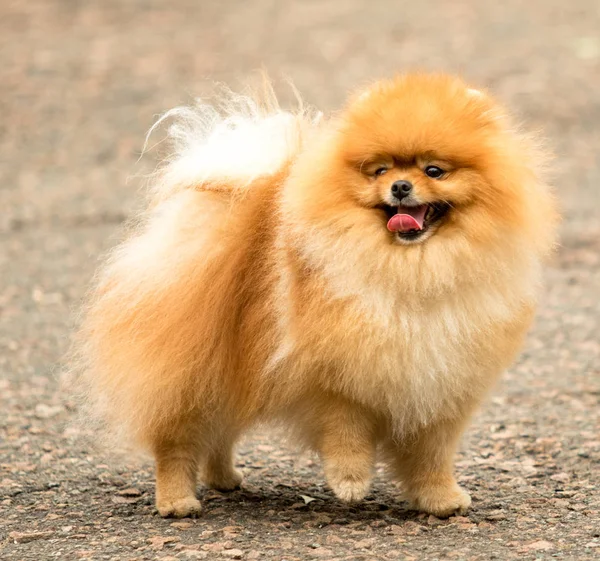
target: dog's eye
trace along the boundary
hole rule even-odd
[[[424,171],[426,175],[432,178],[438,179],[442,177],[445,173],[445,171],[439,167],[431,165],[426,167]]]
[[[380,167],[374,172],[374,176],[378,177],[385,174],[388,171],[386,167]]]

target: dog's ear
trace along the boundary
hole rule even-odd
[[[466,90],[467,98],[470,105],[479,108],[479,110],[489,121],[500,122],[505,122],[509,121],[508,117],[502,107],[497,104],[492,96],[487,91],[471,87],[467,87]]]
[[[369,103],[370,99],[390,85],[391,81],[385,81],[369,82],[367,81],[358,88],[351,92],[347,99],[347,105],[352,106],[360,106]]]
[[[366,101],[371,97],[372,93],[372,92],[371,88],[365,88],[357,93],[354,97],[355,102],[362,102]]]

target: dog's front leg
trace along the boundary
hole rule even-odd
[[[392,468],[404,486],[406,497],[414,509],[442,517],[465,513],[471,503],[471,497],[457,484],[453,471],[453,460],[460,437],[466,423],[466,419],[447,419],[422,428],[399,442],[388,441],[385,446]]]
[[[319,448],[324,464],[325,475],[330,486],[338,498],[346,502],[354,502],[362,500],[368,492],[372,478],[375,457],[376,441],[376,429],[374,419],[359,407],[342,400],[338,400],[328,404],[322,420],[320,444]]]

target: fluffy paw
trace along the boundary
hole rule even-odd
[[[431,487],[423,489],[417,496],[412,499],[411,504],[412,508],[442,518],[446,518],[454,514],[465,514],[471,504],[471,496],[456,484],[450,487]]]
[[[366,478],[348,477],[329,477],[329,484],[337,497],[343,502],[354,503],[363,500],[370,488],[370,479]]]
[[[187,497],[174,500],[163,500],[157,501],[156,507],[161,516],[167,518],[167,517],[180,518],[188,517],[195,518],[201,514],[202,507],[200,501],[194,497]]]
[[[205,473],[203,477],[204,482],[207,487],[220,491],[231,491],[239,488],[243,480],[243,475],[241,471],[233,468],[226,473]]]

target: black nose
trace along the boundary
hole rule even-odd
[[[391,191],[392,195],[399,199],[401,199],[407,196],[412,192],[413,186],[411,182],[406,180],[399,180],[394,182],[391,187]]]

